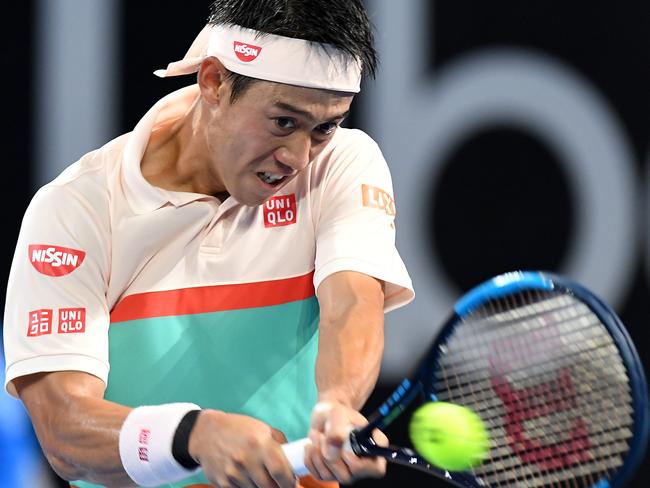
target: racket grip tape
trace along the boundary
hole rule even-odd
[[[295,475],[299,477],[310,474],[304,463],[304,456],[305,448],[310,442],[309,438],[305,438],[282,445],[282,449],[290,464]]]
[[[281,446],[285,455],[289,461],[295,475],[299,477],[310,474],[304,463],[304,456],[305,446],[312,444],[308,437],[288,443],[284,444]],[[351,431],[349,436],[344,443],[343,449],[354,453],[358,455],[363,455],[356,438],[355,431]]]

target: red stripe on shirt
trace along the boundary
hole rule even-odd
[[[140,293],[125,297],[111,311],[111,323],[157,317],[196,314],[250,308],[272,306],[307,299],[315,294],[313,283],[313,272],[303,276],[285,279],[251,283],[197,287],[165,291]]]

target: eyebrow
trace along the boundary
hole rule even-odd
[[[287,103],[283,102],[275,102],[274,107],[289,111],[306,118],[311,121],[315,121],[315,117],[310,112],[306,111]],[[332,116],[329,120],[343,119],[349,114],[349,110],[344,113]]]

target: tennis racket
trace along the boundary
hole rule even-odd
[[[500,487],[604,488],[624,486],[644,456],[649,429],[648,392],[643,369],[631,340],[617,315],[595,295],[580,285],[559,276],[535,272],[514,272],[498,276],[471,290],[456,303],[451,318],[445,323],[416,373],[411,379],[405,379],[369,419],[368,426],[350,432],[350,447],[357,456],[382,456],[390,462],[416,468],[443,479],[456,487],[473,488]],[[468,471],[448,472],[431,465],[409,448],[396,446],[379,447],[370,436],[375,428],[384,429],[417,398],[420,402],[445,401],[469,407],[481,417],[490,434],[490,452],[481,465]],[[305,473],[303,449],[306,439],[285,445],[285,451],[297,474]]]

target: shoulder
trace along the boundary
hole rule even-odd
[[[112,186],[118,181],[124,147],[128,134],[125,134],[114,139],[103,146],[84,155],[77,161],[66,168],[53,180],[40,188],[34,197],[30,206],[48,204],[52,203],[64,208],[67,204],[82,204],[89,209],[100,207],[108,203]]]
[[[311,171],[314,184],[335,180],[344,182],[346,180],[362,178],[366,175],[380,174],[384,177],[390,178],[388,166],[378,145],[369,135],[358,129],[339,128],[323,152],[314,160]]]
[[[88,152],[75,162],[62,171],[54,180],[44,186],[80,186],[85,180],[100,179],[105,175],[118,168],[121,162],[124,147],[128,137],[127,133],[112,140],[103,146],[95,150]]]
[[[125,142],[125,136],[120,136],[100,148],[86,154],[69,166],[52,181],[41,187],[32,198],[24,217],[23,224],[34,224],[43,225],[48,221],[62,224],[69,221],[77,222],[81,221],[90,226],[105,226],[108,222],[110,212],[109,208],[112,188],[118,180],[123,147]]]
[[[370,135],[359,129],[339,128],[326,148],[325,152],[330,152],[333,156],[338,157],[349,155],[372,154],[381,152],[379,147],[375,140]]]

